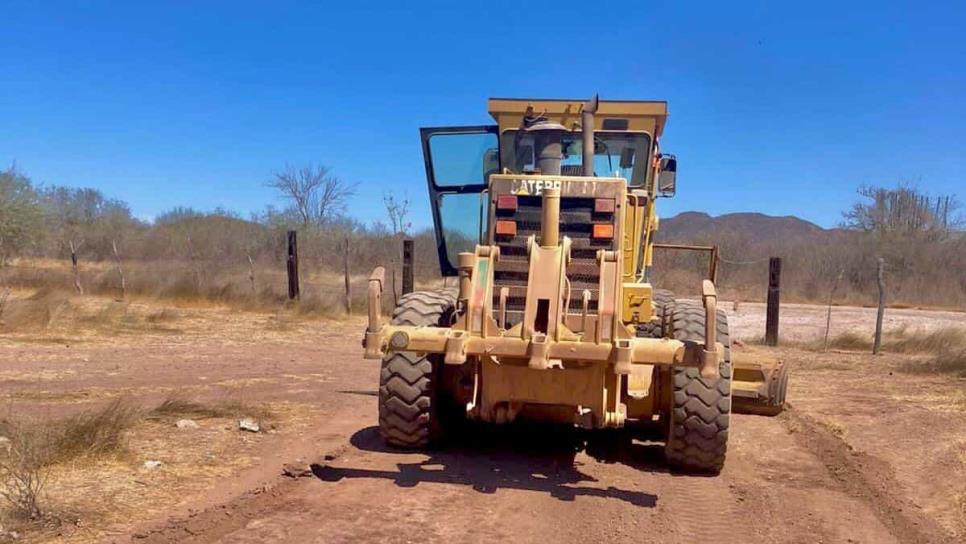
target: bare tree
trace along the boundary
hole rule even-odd
[[[391,225],[392,231],[394,237],[401,237],[406,235],[412,224],[407,221],[410,203],[405,193],[401,199],[388,192],[384,192],[383,199]],[[391,281],[393,297],[393,304],[396,305],[398,298],[398,294],[396,282],[396,271],[399,255],[395,248],[391,253]]]
[[[950,232],[962,226],[963,222],[958,213],[960,204],[954,195],[943,195],[933,198],[907,184],[901,184],[894,189],[881,187],[863,186],[858,189],[858,194],[868,201],[855,203],[848,211],[844,212],[845,226],[852,229],[873,232],[882,235],[906,235],[922,234],[935,239],[945,238]]]
[[[383,199],[391,225],[393,235],[405,235],[411,227],[411,223],[407,221],[409,210],[410,202],[405,194],[400,200],[388,192],[384,194]]]
[[[293,210],[303,225],[321,225],[343,210],[347,201],[354,193],[354,186],[331,174],[331,169],[323,165],[314,166],[310,165],[299,168],[287,165],[284,169],[275,173],[267,185],[279,191],[284,198],[291,200]]]
[[[355,193],[355,189],[354,185],[344,182],[340,178],[333,176],[326,176],[323,181],[319,191],[317,206],[319,223],[323,223],[331,219],[337,214],[344,211],[346,202]]]

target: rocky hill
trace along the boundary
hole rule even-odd
[[[696,242],[724,238],[739,238],[750,243],[757,243],[781,240],[813,238],[823,237],[839,231],[836,229],[825,229],[811,222],[792,216],[771,216],[759,213],[746,212],[726,214],[714,217],[702,212],[694,212],[688,211],[669,218],[662,218],[657,240],[665,242]]]

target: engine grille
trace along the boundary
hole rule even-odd
[[[599,268],[596,261],[597,251],[601,249],[613,250],[616,240],[592,240],[593,223],[613,223],[615,214],[594,214],[594,198],[561,197],[560,226],[560,237],[566,236],[571,239],[571,262],[568,268],[568,277],[571,283],[571,297],[569,312],[578,313],[582,310],[582,293],[585,289],[591,291],[589,310],[594,313],[597,307],[599,280]],[[510,326],[520,321],[524,310],[529,267],[526,247],[529,236],[536,235],[538,242],[541,228],[542,198],[538,196],[519,196],[517,211],[496,211],[496,219],[515,219],[518,233],[512,237],[497,237],[495,241],[500,248],[500,258],[494,269],[494,311],[499,311],[499,292],[502,287],[507,287],[509,291],[507,303],[507,321]]]

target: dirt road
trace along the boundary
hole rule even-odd
[[[339,419],[321,427],[329,437],[317,439],[319,454],[309,472],[296,479],[280,477],[235,499],[156,526],[136,529],[133,540],[147,542],[476,542],[491,541],[536,542],[552,537],[561,542],[633,541],[638,542],[942,542],[948,537],[910,502],[903,500],[897,484],[859,456],[799,416],[776,419],[737,416],[729,463],[723,474],[716,478],[681,476],[666,471],[659,446],[643,444],[607,445],[589,453],[580,437],[539,433],[482,431],[436,453],[402,453],[384,448],[373,425],[375,404],[360,413],[340,413]]]
[[[644,437],[623,440],[558,430],[469,428],[439,451],[407,453],[385,448],[375,427],[377,362],[360,359],[359,323],[325,323],[311,341],[256,343],[243,341],[143,339],[134,346],[124,342],[67,346],[12,343],[0,350],[1,384],[16,388],[18,409],[30,409],[59,395],[98,394],[114,388],[139,399],[159,398],[172,389],[189,388],[203,392],[241,384],[246,399],[257,402],[292,402],[309,407],[310,425],[262,439],[247,452],[259,461],[188,494],[180,502],[116,524],[96,539],[107,542],[171,543],[318,542],[539,542],[552,538],[560,542],[953,542],[956,520],[948,492],[921,479],[954,480],[964,474],[954,455],[966,450],[966,415],[958,403],[953,410],[932,409],[914,395],[962,389],[939,378],[916,378],[916,388],[879,379],[902,360],[855,358],[833,367],[827,361],[845,356],[827,354],[818,365],[814,354],[792,350],[781,353],[798,366],[789,399],[797,408],[777,418],[734,415],[727,466],[719,477],[695,477],[668,472],[660,446]],[[892,445],[922,426],[942,426],[946,434],[915,452],[914,471],[899,468],[904,453]],[[864,427],[864,422],[825,417],[829,414],[852,414],[890,413],[890,428]],[[877,387],[854,394],[849,385],[868,380],[872,363]],[[904,402],[892,393],[900,388],[906,395]]]
[[[561,542],[627,541],[646,542],[942,542],[950,537],[909,498],[883,461],[855,451],[808,415],[794,411],[779,418],[735,416],[727,469],[717,478],[670,474],[663,462],[661,446],[644,440],[623,442],[539,429],[469,429],[447,447],[431,453],[407,453],[385,448],[375,427],[376,401],[371,385],[379,367],[350,353],[324,362],[321,370],[336,377],[331,397],[319,400],[336,408],[303,438],[315,447],[290,469],[296,477],[278,476],[236,498],[216,505],[205,499],[203,510],[135,529],[133,540],[151,543],[174,542],[473,542],[494,541],[537,542],[552,537]],[[280,472],[283,458],[277,456],[274,468]],[[308,463],[312,472],[298,473]]]

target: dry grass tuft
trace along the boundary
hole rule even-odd
[[[905,327],[893,334],[893,338],[887,339],[886,345],[890,351],[901,353],[943,353],[960,348],[966,347],[966,328],[954,327],[947,327],[923,333],[916,331],[910,331]]]
[[[3,502],[2,509],[5,518],[21,523],[35,524],[56,523],[53,514],[43,508],[43,494],[52,465],[83,457],[88,458],[116,455],[124,451],[124,434],[138,421],[138,412],[120,400],[115,400],[102,408],[62,419],[58,421],[41,423],[28,418],[0,420],[0,434],[7,439],[0,448],[0,498]]]
[[[966,328],[958,327],[946,327],[929,331],[916,330],[905,326],[884,333],[882,345],[883,351],[888,352],[915,355],[929,355],[928,361],[911,361],[900,367],[905,372],[925,374],[952,374],[966,377]],[[852,331],[848,331],[829,340],[829,348],[847,351],[872,351],[873,336]],[[809,343],[804,347],[816,350],[822,350],[823,340],[817,340]]]
[[[45,435],[42,427],[4,420],[0,422],[0,432],[6,439],[0,451],[0,498],[3,502],[0,512],[7,514],[2,518],[11,518],[16,521],[35,521],[42,518],[41,497],[49,476],[48,463],[50,442]]]
[[[921,353],[930,354],[931,358],[925,362],[910,362],[901,367],[904,372],[926,374],[949,374],[966,377],[966,328],[949,327],[936,330],[929,333],[917,335],[913,334],[890,343],[888,350],[903,353]]]
[[[293,303],[287,299],[287,283],[285,271],[275,265],[257,267],[255,289],[250,283],[247,266],[213,266],[204,273],[188,260],[131,260],[124,263],[126,282],[126,301],[144,300],[165,301],[181,306],[204,307],[218,305],[246,311],[261,312],[282,311],[294,317],[319,318],[340,318],[345,316],[343,276],[320,267],[303,275],[300,302]],[[16,266],[3,271],[3,284],[12,289],[59,290],[64,297],[73,293],[73,281],[69,261],[34,259],[21,259]],[[76,303],[91,296],[120,297],[118,275],[111,262],[85,262],[82,269],[85,297],[73,297]],[[364,315],[367,303],[366,294],[369,264],[360,264],[351,277],[353,295],[351,302],[353,315]],[[117,312],[100,316],[88,316],[84,324],[102,327],[125,325],[123,316]],[[417,275],[417,287],[435,288],[439,286],[439,280],[434,275]],[[150,325],[177,320],[178,315],[170,313],[142,320]],[[427,259],[416,267],[433,268],[435,245],[427,244]],[[391,311],[392,296],[385,296],[385,311]],[[9,300],[7,306],[21,304],[15,300]],[[42,318],[36,328],[43,328],[45,323]],[[0,321],[7,321],[5,310]]]
[[[59,463],[82,457],[96,457],[116,455],[124,451],[125,445],[124,439],[126,431],[136,424],[140,417],[139,411],[118,398],[101,409],[69,417],[54,424],[54,443],[47,463]]]
[[[237,400],[225,400],[212,403],[204,403],[177,396],[172,396],[146,414],[148,419],[165,419],[194,418],[198,419],[213,418],[256,417],[264,419],[271,416],[270,411],[265,408],[256,406]]]
[[[224,418],[253,417],[268,421],[274,417],[269,409],[240,401],[228,400],[208,403],[172,396],[151,410],[142,410],[118,398],[99,408],[53,421],[39,421],[29,417],[21,417],[0,419],[0,435],[6,439],[0,441],[0,520],[19,529],[30,531],[57,524],[62,517],[46,504],[45,490],[52,468],[78,460],[101,461],[121,458],[128,453],[127,434],[136,424],[146,419],[163,420],[185,418]]]
[[[173,309],[169,308],[165,308],[151,313],[145,317],[146,322],[154,324],[176,321],[181,317],[180,313]]]
[[[69,305],[67,293],[58,289],[42,288],[30,296],[22,299],[5,298],[5,302],[2,315],[0,319],[0,332],[13,332],[27,330],[37,330],[45,328]]]
[[[962,377],[966,377],[966,347],[962,347],[957,349],[941,352],[937,354],[928,361],[924,363],[909,363],[903,366],[902,370],[910,373],[927,374],[949,374]]]
[[[871,335],[854,331],[847,331],[829,340],[829,348],[833,349],[849,351],[868,351],[872,349],[873,343],[873,339]],[[823,341],[819,340],[809,344],[814,349],[823,349],[824,345]]]

